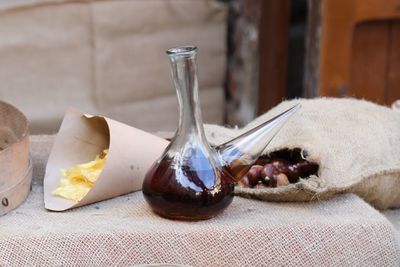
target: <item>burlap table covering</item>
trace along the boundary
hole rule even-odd
[[[32,192],[26,202],[19,208],[5,216],[0,217],[0,266],[122,266],[151,263],[171,263],[198,266],[391,266],[400,266],[400,251],[398,233],[386,218],[358,197],[352,194],[342,195],[328,201],[308,203],[270,203],[236,197],[230,207],[221,215],[211,220],[198,222],[179,222],[163,219],[151,213],[140,192],[133,193],[107,201],[61,213],[44,211],[41,184],[45,165],[53,138],[52,136],[33,136],[31,140],[34,165],[34,183]]]

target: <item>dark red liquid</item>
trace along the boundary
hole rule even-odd
[[[164,217],[172,219],[189,220],[198,220],[207,219],[213,217],[222,211],[232,202],[233,196],[234,185],[232,177],[222,168],[212,168],[207,158],[192,158],[182,161],[175,161],[170,158],[166,158],[154,164],[145,177],[142,190],[145,198],[152,208],[154,212]]]

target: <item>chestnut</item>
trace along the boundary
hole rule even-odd
[[[279,174],[276,176],[277,186],[285,186],[289,184],[289,182],[288,178],[285,174],[281,173],[282,174]]]
[[[270,178],[269,183],[269,187],[273,187],[271,188],[277,187],[277,178],[278,177],[274,176]]]
[[[275,174],[277,174],[277,170],[275,166],[274,167],[272,163],[268,163],[264,165],[261,175],[264,177],[270,176],[268,177],[270,177],[274,175]]]
[[[253,188],[260,189],[264,189],[268,187],[264,185],[265,184],[260,183],[254,186],[256,187]]]
[[[245,175],[239,182],[240,185],[244,187],[251,187],[248,177]]]
[[[261,179],[262,178],[262,174],[263,166],[259,165],[253,165],[247,173],[246,175],[249,181],[249,184],[253,185],[253,186],[257,184]]]

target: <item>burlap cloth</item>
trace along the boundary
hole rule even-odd
[[[242,129],[230,129],[215,125],[207,127],[208,133],[207,138],[214,144],[219,144],[273,117],[298,103],[302,105],[301,109],[292,116],[290,120],[280,131],[263,152],[265,154],[284,149],[300,148],[305,159],[319,165],[318,175],[312,175],[306,179],[301,179],[296,183],[281,187],[260,189],[236,187],[234,193],[247,197],[270,201],[309,201],[315,199],[326,199],[345,192],[355,193],[373,206],[379,209],[400,208],[400,113],[392,109],[363,100],[347,98],[315,98],[313,99],[299,99],[284,101],[266,113],[257,118]]]
[[[198,266],[400,266],[400,250],[398,233],[386,218],[358,197],[351,194],[342,195],[328,201],[308,203],[271,203],[236,197],[230,207],[221,215],[211,220],[198,222],[179,222],[167,220],[155,215],[149,210],[140,191],[110,200],[69,211],[60,213],[46,211],[43,207],[42,182],[45,165],[53,140],[53,136],[33,136],[31,140],[32,154],[34,165],[34,183],[32,191],[26,202],[19,208],[0,218],[0,266],[125,266],[139,264],[160,263],[181,264]]]

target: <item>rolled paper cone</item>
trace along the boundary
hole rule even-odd
[[[44,180],[44,198],[45,208],[49,210],[61,211],[108,199],[141,189],[143,180],[147,171],[168,145],[168,141],[156,136],[105,117],[85,115],[74,109],[69,109],[65,116],[52,148],[46,168]],[[51,194],[60,184],[62,177],[60,170],[64,169],[93,160],[101,151],[108,148],[109,149],[104,167],[94,185],[84,198],[77,202]]]

